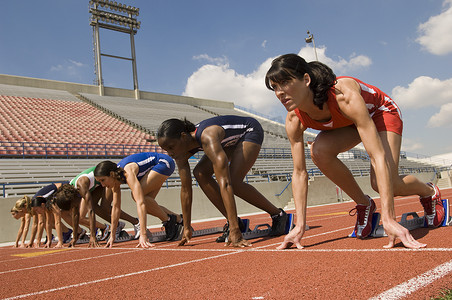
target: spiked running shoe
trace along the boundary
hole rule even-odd
[[[280,212],[279,214],[271,216],[272,219],[271,236],[279,236],[285,234],[285,230],[288,217],[287,213],[283,210],[284,209],[279,208]]]
[[[135,240],[139,238],[140,236],[140,223],[138,222],[137,224],[133,225],[134,231],[134,238]]]
[[[68,229],[68,231],[63,233],[63,244],[70,242],[70,241],[72,237],[72,231],[73,233],[72,229]]]
[[[372,229],[372,216],[376,209],[376,205],[372,198],[368,197],[370,204],[368,205],[363,205],[357,204],[354,209],[353,209],[348,213],[352,216],[357,215],[357,220],[355,226],[355,233],[358,238],[366,238],[371,233]]]
[[[216,240],[217,243],[220,243],[225,242],[229,235],[229,224],[227,221],[223,228],[223,232],[221,236],[219,236]],[[238,218],[238,221],[240,230],[242,233],[246,231],[246,227],[244,223],[241,219],[242,218]]]
[[[420,201],[424,209],[424,215],[428,225],[432,227],[437,227],[441,225],[443,221],[445,216],[445,211],[441,199],[441,195],[439,190],[437,186],[429,182],[426,184],[433,188],[435,193],[433,196],[425,197],[420,197]]]
[[[103,230],[101,230],[102,233],[99,239],[100,241],[104,241],[109,237],[110,229],[110,225],[106,224],[105,223],[106,228]]]
[[[176,237],[179,231],[179,226],[180,226],[177,222],[177,216],[172,214],[171,215],[167,215],[169,216],[169,220],[163,222],[163,227],[165,228],[166,236],[166,240],[169,241],[174,240]]]
[[[119,220],[118,225],[116,229],[116,238],[120,237],[119,236],[119,235],[125,226],[125,223],[121,221],[120,222]]]

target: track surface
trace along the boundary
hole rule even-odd
[[[188,246],[178,247],[176,242],[166,242],[156,243],[154,248],[147,250],[135,248],[137,241],[118,243],[111,249],[100,248],[90,249],[85,245],[79,245],[74,249],[17,249],[9,247],[0,248],[0,298],[21,299],[61,299],[65,298],[90,299],[129,299],[133,298],[160,299],[368,299],[374,297],[382,299],[425,299],[438,295],[442,288],[452,288],[452,226],[433,229],[421,228],[412,231],[413,237],[429,245],[424,250],[407,250],[400,243],[388,250],[381,247],[387,243],[387,238],[371,238],[363,240],[348,237],[354,228],[355,217],[348,216],[348,211],[355,206],[352,202],[335,204],[308,208],[308,224],[311,229],[306,232],[302,242],[304,249],[275,250],[284,237],[254,239],[252,247],[244,249],[228,248],[214,241],[219,234],[193,238]],[[416,211],[420,216],[424,213],[417,197],[401,197],[396,199],[396,212],[399,218],[405,212]],[[272,223],[267,214],[249,216],[252,229],[257,224]],[[200,229],[223,225],[224,221],[193,224],[194,229]],[[443,198],[452,199],[452,189],[441,190]]]

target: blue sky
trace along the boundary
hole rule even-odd
[[[139,7],[141,26],[135,38],[140,90],[229,101],[271,116],[284,116],[285,110],[272,93],[265,88],[264,77],[272,59],[284,53],[297,53],[309,60],[315,60],[313,45],[304,43],[309,29],[314,35],[319,60],[331,66],[336,74],[353,76],[378,87],[394,98],[401,108],[405,124],[402,150],[428,155],[434,155],[452,152],[452,38],[452,0],[389,0],[303,1],[234,0],[226,1],[204,0],[143,0],[139,1],[125,0],[120,3]],[[75,0],[3,1],[0,22],[0,73],[5,74],[91,84],[95,80],[92,36],[92,29],[89,23],[88,1]],[[133,89],[131,62],[103,57],[102,65],[105,85]],[[129,37],[125,34],[101,30],[101,47],[103,53],[130,57]]]

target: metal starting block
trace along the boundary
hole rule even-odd
[[[427,221],[424,216],[420,218],[416,212],[409,212],[403,214],[399,223],[410,231],[415,229],[424,227],[428,227]],[[387,236],[384,230],[383,225],[380,224],[380,220],[381,216],[380,213],[374,213],[372,220],[372,230],[369,236],[374,237],[382,237]],[[450,215],[449,199],[441,199],[445,212],[445,217],[442,224],[439,227],[452,225],[451,223],[452,219]],[[356,233],[354,229],[353,232],[348,237],[356,237]]]
[[[268,224],[258,224],[260,225],[256,225],[252,231],[248,229],[248,230],[242,233],[243,238],[249,240],[247,239],[252,239],[271,235],[272,231],[271,226]],[[288,218],[286,224],[284,234],[286,234],[292,229],[294,225],[293,224],[294,218],[293,214],[287,214]],[[307,229],[309,229],[308,225],[307,227],[306,225]]]
[[[130,235],[124,230],[122,230],[117,236],[116,234],[115,243],[117,243],[129,241],[133,239],[134,238]]]
[[[195,237],[208,235],[212,234],[221,233],[223,232],[223,227],[212,227],[214,228],[210,228],[198,230],[193,230],[192,237]],[[153,243],[155,242],[159,242],[166,241],[166,234],[165,231],[150,233],[150,231],[148,235],[149,242]],[[172,241],[177,241],[181,240],[183,232],[183,226],[180,226],[179,230],[175,237]]]
[[[122,230],[117,236],[116,234],[115,243],[117,243],[129,241],[133,239],[133,237],[128,234],[125,230]],[[90,239],[90,234],[87,232],[77,240],[76,244],[84,244],[89,243]],[[104,241],[108,241],[109,236],[108,238]]]

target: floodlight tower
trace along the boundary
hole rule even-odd
[[[133,78],[133,82],[135,94],[135,98],[140,99],[139,95],[137,73],[135,49],[134,36],[140,27],[141,22],[137,21],[136,17],[139,15],[139,8],[132,7],[127,5],[107,0],[92,0],[89,2],[90,14],[91,12],[90,24],[93,28],[93,39],[95,56],[96,74],[96,80],[99,87],[99,95],[104,95],[104,88],[102,76],[101,60],[101,56],[127,60],[132,61]],[[131,54],[131,58],[102,53],[100,47],[99,28],[130,34]]]
[[[307,31],[308,37],[309,38],[305,38],[305,42],[307,43],[311,43],[311,42],[313,43],[316,59],[318,62],[318,58],[315,44],[314,37],[314,35],[309,33],[311,32],[309,30]]]

